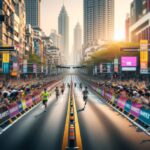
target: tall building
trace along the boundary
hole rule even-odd
[[[81,60],[82,48],[82,31],[81,27],[79,23],[77,23],[74,29],[74,53],[73,51],[74,54],[75,64],[79,64]]]
[[[129,34],[130,22],[130,18],[129,14],[127,14],[125,22],[125,35],[126,41],[129,41]]]
[[[41,7],[40,9],[41,5],[40,7],[41,1],[42,0],[25,0],[26,10],[26,20],[27,24],[31,24],[32,26],[37,28],[38,26],[40,29],[40,11]]]
[[[131,24],[133,24],[139,19],[142,14],[142,0],[134,0],[131,4],[130,15],[131,13]]]
[[[23,0],[19,0],[17,4],[15,6],[15,11],[20,20],[19,25],[19,43],[16,43],[16,45],[19,49],[19,52],[22,58],[21,59],[21,63],[23,60],[23,55],[27,54],[26,53],[26,51],[28,51],[26,48],[26,38],[25,40],[26,32],[26,16],[25,5],[25,1]]]
[[[100,41],[110,41],[113,39],[114,29],[114,0],[84,0],[84,46],[92,45],[100,43],[98,42]]]
[[[60,12],[58,19],[58,32],[62,37],[62,51],[66,57],[67,55],[68,57],[69,49],[69,19],[65,6],[63,5]]]
[[[62,49],[62,36],[59,34],[57,34],[57,31],[53,29],[52,31],[51,29],[50,37],[53,42],[53,46],[54,46],[60,49],[61,51]]]
[[[141,40],[148,40],[150,43],[150,0],[133,0],[132,4],[131,2],[130,11],[130,15],[131,23],[129,31],[130,37],[130,41],[135,42],[139,42]]]

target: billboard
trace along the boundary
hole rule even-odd
[[[147,74],[148,72],[148,40],[141,40],[140,43],[140,73],[143,74]]]
[[[118,73],[119,71],[119,63],[118,59],[114,59],[114,72]]]
[[[124,67],[136,67],[137,65],[137,57],[132,57],[124,56],[126,57],[121,57],[121,66]]]

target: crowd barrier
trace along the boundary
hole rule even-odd
[[[143,123],[149,127],[150,125],[150,109],[148,109],[144,108],[141,104],[133,102],[129,99],[124,98],[120,97],[118,97],[118,98],[108,92],[104,92],[106,91],[103,89],[98,88],[94,86],[92,86],[93,91],[94,90],[103,97],[109,102],[113,105],[114,105],[119,108],[123,110],[123,112],[125,112],[137,119],[141,121]]]
[[[33,96],[29,95],[25,98],[19,101],[12,103],[11,106],[7,107],[9,108],[5,107],[0,108],[0,125],[4,123],[10,119],[11,119],[23,112],[24,112],[28,109],[35,105],[41,101],[41,93],[40,95],[41,91],[42,90],[40,90],[37,95]],[[55,87],[56,85],[60,83],[60,82],[61,81],[57,82],[54,84],[53,84],[47,89],[48,91]]]

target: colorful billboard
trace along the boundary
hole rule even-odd
[[[148,74],[148,40],[141,40],[140,43],[140,73],[143,74]]]
[[[121,57],[121,66],[124,67],[136,67],[137,65],[137,57],[130,57],[126,56],[128,57]]]

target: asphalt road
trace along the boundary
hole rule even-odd
[[[82,92],[77,86],[74,90],[78,112],[79,122],[80,128],[83,147],[83,150],[150,150],[150,137],[148,136],[136,127],[131,124],[128,120],[123,117],[118,113],[105,104],[101,98],[97,96],[94,92],[89,89],[90,92],[87,105],[84,111],[80,111],[84,105],[82,98]],[[2,134],[0,136],[0,150],[61,150],[67,110],[68,93],[68,89],[66,88],[64,95],[61,95],[58,101],[55,98],[55,92],[49,99],[47,112],[43,112],[44,108],[40,105],[22,118]],[[80,82],[76,75],[71,78],[76,82]],[[67,77],[65,81],[66,83],[70,82],[70,77]]]
[[[57,102],[55,97],[55,93],[53,93],[49,100],[47,111],[48,112],[44,112],[43,113],[44,109],[41,103],[39,106],[23,117],[1,135],[0,136],[0,150],[60,150],[62,145],[63,136],[66,117],[67,109],[68,94],[68,90],[67,87],[63,96],[61,95]],[[64,81],[69,82],[69,78]]]
[[[136,127],[134,126],[125,118],[105,104],[105,102],[92,91],[89,89],[90,93],[89,95],[88,102],[84,111],[81,111],[82,107],[83,109],[84,103],[82,97],[82,91],[77,87],[75,88],[75,93],[76,101],[78,112],[79,122],[83,146],[83,150],[150,150],[150,137],[148,136]],[[73,79],[75,82],[80,83],[81,81],[75,76],[74,75]]]

